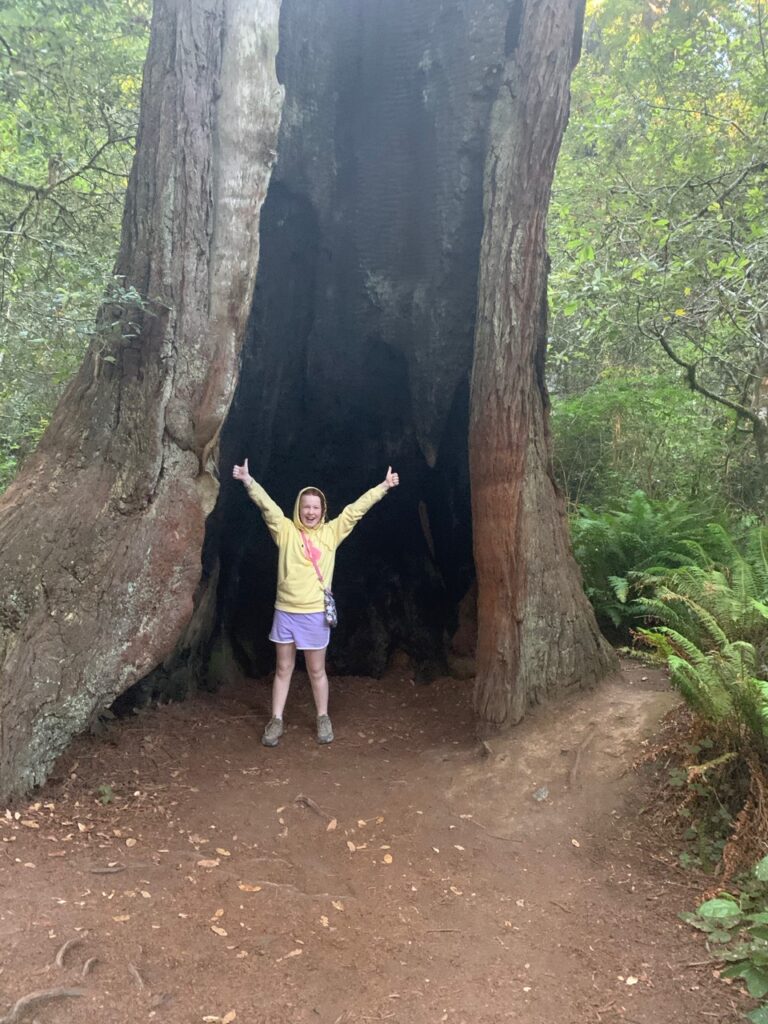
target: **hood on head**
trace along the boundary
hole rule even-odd
[[[295,527],[299,530],[316,529],[326,522],[327,512],[327,501],[324,493],[318,487],[309,486],[302,489],[298,494],[295,502],[293,514],[293,522]],[[322,514],[320,520],[315,527],[308,527],[301,521],[299,513],[301,497],[308,491],[318,491],[321,500]]]

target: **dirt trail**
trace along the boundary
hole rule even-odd
[[[678,922],[675,913],[696,903],[695,881],[674,867],[674,853],[648,834],[643,813],[647,784],[631,769],[642,743],[674,700],[657,673],[633,665],[598,691],[571,696],[555,715],[541,708],[511,734],[482,742],[475,737],[468,684],[445,679],[423,688],[398,674],[380,681],[345,679],[332,683],[335,743],[325,749],[315,745],[307,684],[292,696],[288,733],[275,751],[258,745],[269,688],[256,682],[117,722],[106,738],[80,740],[60,767],[60,776],[0,829],[0,1017],[31,991],[66,987],[82,993],[31,1007],[22,1020],[44,1024],[240,1022],[244,1024],[356,1024],[370,1021],[397,1024],[696,1024],[742,1020],[743,996],[716,979],[700,938]]]

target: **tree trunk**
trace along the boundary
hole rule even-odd
[[[570,551],[563,503],[551,475],[547,393],[542,375],[546,338],[546,217],[555,162],[568,115],[570,74],[578,58],[584,0],[516,0],[508,19],[503,79],[492,113],[485,177],[485,225],[481,247],[478,304],[470,405],[470,457],[475,561],[478,583],[478,637],[475,706],[482,718],[505,725],[520,721],[528,704],[552,691],[597,680],[613,665],[613,656],[602,639],[580,584],[579,572]]]
[[[0,502],[0,799],[6,799],[41,781],[68,740],[130,685],[167,657],[190,617],[198,581],[205,520],[219,489],[210,470],[219,430],[232,397],[258,259],[259,217],[274,157],[282,91],[275,76],[279,0],[156,0],[144,81],[137,153],[130,181],[117,271],[126,288],[121,302],[106,304],[86,360],[61,402],[39,448]]]

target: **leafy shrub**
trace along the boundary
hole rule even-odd
[[[623,370],[621,375],[606,375],[581,395],[553,399],[551,420],[553,433],[555,473],[571,504],[581,503],[600,508],[626,502],[639,487],[653,500],[714,500],[722,504],[721,492],[725,473],[727,449],[727,425],[722,418],[716,419],[705,401],[680,384]]]
[[[611,511],[596,511],[583,505],[571,520],[571,531],[574,553],[582,569],[585,590],[603,627],[626,631],[631,624],[639,622],[648,613],[631,598],[647,582],[646,578],[652,569],[657,571],[711,558],[708,550],[715,550],[722,542],[718,534],[712,530],[706,510],[677,500],[653,501],[642,491],[635,491],[624,508]]]
[[[705,819],[712,811],[711,795],[715,794],[719,808],[728,812],[720,865],[727,876],[752,863],[768,848],[768,665],[765,658],[768,651],[768,528],[758,527],[736,540],[720,528],[710,531],[720,559],[647,574],[644,585],[653,593],[638,597],[634,605],[654,623],[635,634],[668,663],[672,680],[697,718],[698,728],[708,737],[706,760],[695,760],[686,770],[689,815],[693,803],[706,832],[711,830]]]
[[[668,663],[673,684],[680,690],[690,707],[721,736],[725,745],[754,753],[763,761],[768,754],[768,667],[764,661],[768,639],[768,564],[764,550],[768,533],[762,527],[751,531],[744,543],[746,554],[741,554],[733,543],[729,545],[727,565],[685,565],[645,580],[654,584],[654,596],[637,598],[635,608],[658,623],[654,628],[637,630],[638,636]],[[721,530],[716,536],[723,546],[729,538]]]
[[[746,887],[739,900],[727,892],[702,903],[693,914],[686,912],[679,915],[683,920],[706,934],[708,947],[715,959],[731,964],[721,973],[724,978],[740,978],[744,981],[751,997],[762,1000],[768,995],[768,884],[768,857],[764,857],[755,867],[751,885]],[[768,1024],[768,1002],[745,1016],[755,1024]]]

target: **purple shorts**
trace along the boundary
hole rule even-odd
[[[328,646],[330,638],[330,628],[326,622],[324,612],[302,613],[293,613],[275,609],[273,622],[269,637],[272,642],[279,643],[294,643],[297,650],[322,650]]]

